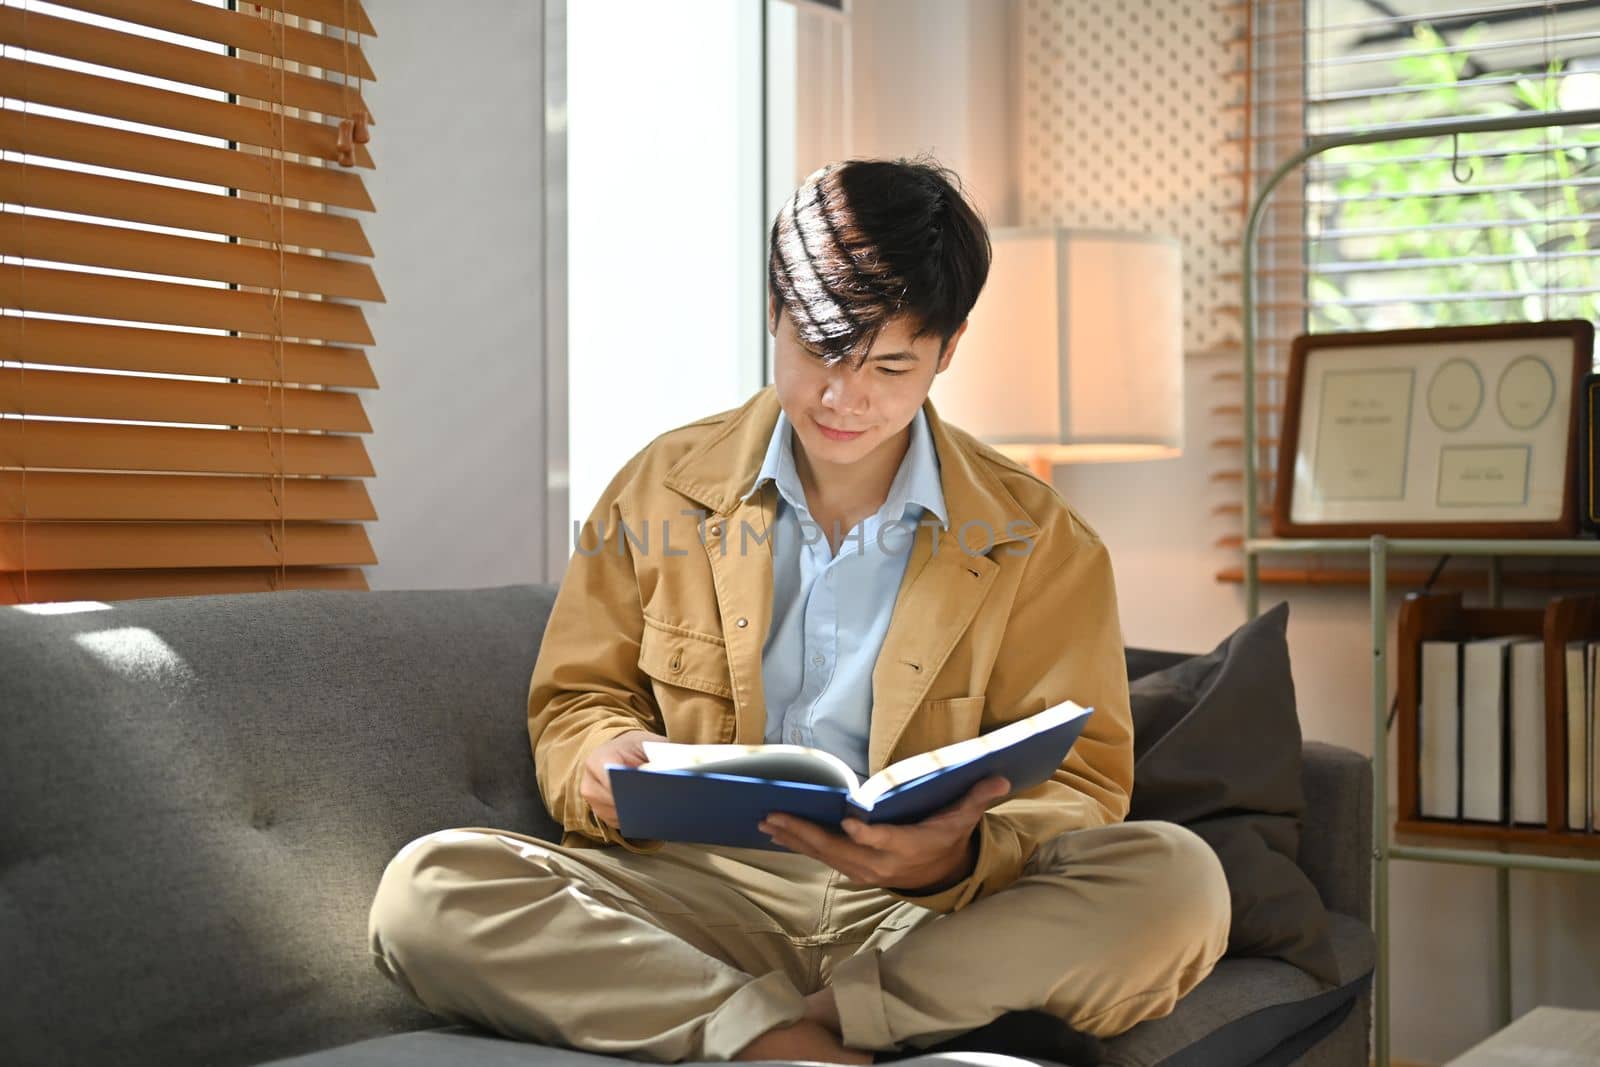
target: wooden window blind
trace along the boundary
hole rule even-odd
[[[373,123],[361,87],[375,78],[360,44],[375,31],[358,0],[278,0],[229,6],[182,0],[61,0],[0,5],[0,495],[0,603],[367,586],[361,566],[377,562],[364,524],[377,518],[363,479],[374,473],[362,436],[372,430],[357,391],[378,386],[365,350],[374,341],[359,303],[383,300],[358,214],[374,209],[359,172],[374,165],[366,145]]]
[[[1270,535],[1288,347],[1295,334],[1594,316],[1600,311],[1600,129],[1539,129],[1339,147],[1304,164],[1274,192],[1257,249],[1258,535]],[[1253,0],[1232,6],[1245,19],[1239,67],[1244,204],[1283,161],[1305,146],[1308,137],[1456,116],[1600,105],[1600,8],[1593,0],[1504,0],[1502,3],[1400,0],[1379,7],[1329,0]],[[1321,583],[1367,582],[1350,557],[1262,561],[1266,580]],[[1242,404],[1214,408],[1217,454],[1241,458]],[[1224,463],[1213,477],[1237,494],[1226,506],[1239,526],[1217,544],[1238,548],[1242,466]],[[1395,571],[1396,584],[1419,582],[1428,569]],[[1239,581],[1243,568],[1230,565],[1217,576]]]

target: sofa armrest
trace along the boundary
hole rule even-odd
[[[1349,749],[1321,742],[1307,741],[1302,746],[1302,777],[1306,803],[1298,863],[1316,886],[1327,908],[1371,923],[1371,880],[1373,847],[1372,818],[1373,787],[1371,759]]]

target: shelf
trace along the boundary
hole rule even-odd
[[[1600,539],[1532,539],[1510,540],[1456,539],[1386,539],[1387,555],[1535,556],[1548,557],[1600,557]],[[1371,551],[1371,538],[1331,539],[1294,539],[1254,538],[1243,541],[1243,551],[1248,555],[1283,553],[1362,553]]]
[[[1426,847],[1430,844],[1426,838],[1449,839],[1449,848],[1469,847],[1469,843],[1526,848],[1528,854],[1580,858],[1592,858],[1600,863],[1600,834],[1577,831],[1555,832],[1531,826],[1510,826],[1482,823],[1477,824],[1425,819],[1397,819],[1393,827],[1398,840],[1404,834],[1408,843]]]
[[[1333,569],[1259,567],[1258,582],[1262,585],[1340,586],[1367,586],[1370,582],[1369,572],[1363,568]],[[1501,575],[1502,588],[1541,589],[1600,589],[1600,572],[1538,572],[1504,571]],[[1432,588],[1473,590],[1482,589],[1489,579],[1487,570],[1464,571],[1445,569],[1435,580]],[[1429,576],[1429,571],[1391,569],[1387,577],[1387,586],[1393,590],[1422,587]],[[1217,571],[1214,579],[1220,583],[1237,584],[1244,581],[1243,567],[1229,567]]]
[[[1497,868],[1506,871],[1513,869],[1554,871],[1589,874],[1600,874],[1600,854],[1593,858],[1578,858],[1568,855],[1554,855],[1524,851],[1509,851],[1425,846],[1397,843],[1389,847],[1385,859]]]

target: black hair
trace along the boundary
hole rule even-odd
[[[967,317],[987,278],[993,252],[985,223],[964,194],[955,173],[924,156],[914,160],[855,159],[827,164],[806,178],[778,214],[771,227],[768,282],[777,314],[788,308],[801,341],[832,365],[853,356],[863,361],[880,331],[891,319],[908,316],[914,340],[931,334],[940,338],[940,355]]]

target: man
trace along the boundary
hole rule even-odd
[[[1101,539],[1047,484],[939,417],[927,394],[955,356],[990,263],[987,231],[946,170],[923,162],[850,160],[811,174],[773,222],[768,325],[775,338],[775,382],[741,406],[660,435],[617,473],[585,525],[550,616],[528,694],[530,739],[542,800],[564,831],[559,845],[489,827],[441,831],[408,844],[387,868],[372,910],[372,947],[380,969],[433,1011],[539,1041],[655,1061],[789,1059],[856,1064],[972,1031],[1006,1013],[1037,1009],[1100,1038],[1164,1014],[1214,967],[1228,940],[1229,900],[1219,861],[1199,837],[1170,823],[1124,823],[1132,784],[1132,725],[1111,564]],[[959,802],[915,825],[846,826],[843,834],[776,812],[762,825],[775,850],[631,839],[621,834],[605,767],[644,762],[643,741],[806,744],[829,750],[866,776],[901,758],[988,731],[1068,698],[1095,709],[1074,749],[1049,781],[1013,795],[1004,779],[986,779]]]

